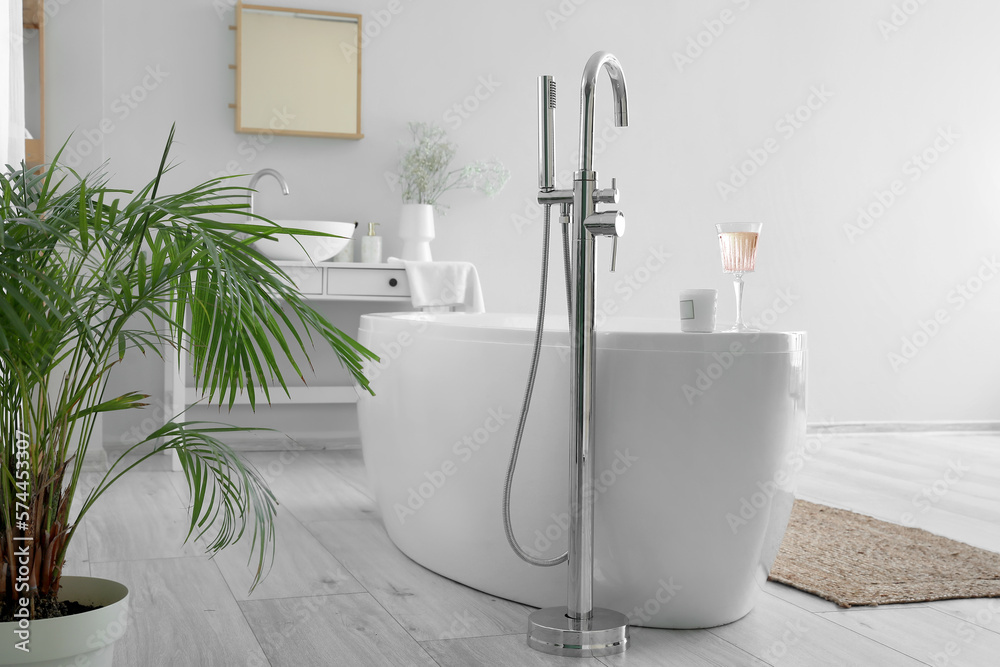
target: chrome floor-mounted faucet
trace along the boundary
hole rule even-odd
[[[626,81],[620,64],[615,56],[607,52],[597,52],[588,60],[582,77],[579,156],[579,170],[574,173],[573,190],[556,190],[553,121],[555,85],[550,76],[539,77],[539,203],[545,206],[560,205],[560,220],[570,225],[570,321],[571,383],[570,522],[568,556],[569,576],[567,606],[536,610],[529,617],[528,644],[539,651],[559,655],[585,657],[617,654],[626,650],[629,640],[628,618],[619,612],[593,607],[594,512],[595,478],[593,465],[595,454],[593,401],[595,386],[595,298],[594,281],[596,236],[614,237],[612,271],[616,262],[617,238],[624,233],[624,215],[616,210],[597,212],[596,205],[618,203],[618,192],[614,178],[611,188],[599,189],[593,164],[594,98],[598,75],[603,67],[610,76],[614,98],[616,126],[628,126]]]

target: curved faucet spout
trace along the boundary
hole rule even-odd
[[[581,85],[581,129],[579,149],[581,171],[591,171],[593,166],[594,101],[597,78],[602,66],[606,68],[610,76],[614,98],[616,126],[623,127],[628,125],[627,91],[624,73],[618,59],[610,52],[600,51],[591,56],[584,70]]]
[[[254,213],[254,195],[258,181],[264,176],[272,176],[277,180],[281,188],[283,194],[287,196],[289,193],[288,185],[282,175],[276,170],[272,168],[263,168],[252,175],[248,186],[249,190],[249,213],[252,217]]]

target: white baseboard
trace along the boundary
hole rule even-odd
[[[351,449],[360,448],[360,434],[356,431],[333,432],[324,434],[313,432],[283,434],[265,431],[250,431],[224,434],[226,443],[234,450],[238,452],[278,451],[290,450],[313,451]],[[126,447],[118,443],[105,443],[105,450],[115,459],[122,454]]]
[[[1000,422],[982,421],[965,421],[961,422],[869,422],[811,423],[807,425],[807,432],[812,433],[845,434],[884,433],[951,433],[1000,432]]]
[[[311,451],[349,449],[360,447],[360,433],[338,433],[321,435],[316,433],[279,435],[271,433],[267,435],[255,438],[251,437],[232,438],[226,441],[235,451],[245,452],[287,450],[285,449]]]

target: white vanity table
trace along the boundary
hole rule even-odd
[[[288,274],[301,293],[311,299],[324,300],[387,302],[409,301],[411,296],[404,267],[381,263],[377,264],[320,262],[322,263],[276,261]]]
[[[391,266],[383,263],[377,264],[292,261],[275,261],[289,276],[292,282],[307,299],[330,301],[361,301],[376,304],[373,310],[378,310],[377,304],[409,302],[411,297],[405,269],[401,266]],[[187,385],[187,356],[182,350],[179,364],[176,349],[167,345],[164,355],[164,399],[166,420],[178,414],[200,399],[194,387]],[[353,404],[358,400],[354,385],[342,386],[290,387],[288,396],[278,387],[270,392],[271,405],[308,404]],[[250,402],[244,393],[236,397],[235,405],[246,405]]]

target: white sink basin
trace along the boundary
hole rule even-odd
[[[299,235],[299,236],[283,234],[272,239],[260,239],[252,243],[253,247],[272,260],[283,261],[305,261],[320,262],[330,259],[344,248],[354,233],[357,223],[319,220],[274,220],[281,228],[309,230],[333,234],[343,238]]]

